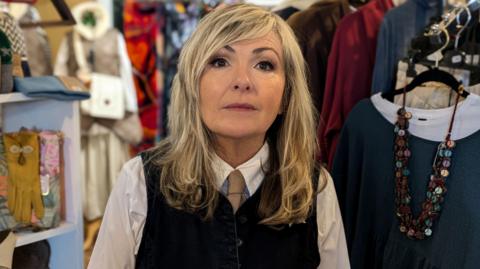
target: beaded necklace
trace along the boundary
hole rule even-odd
[[[402,106],[397,112],[398,117],[394,128],[395,136],[394,156],[395,162],[395,196],[396,214],[399,220],[399,230],[409,238],[421,240],[432,235],[432,226],[434,221],[440,213],[442,203],[447,190],[445,182],[448,175],[455,143],[451,138],[451,133],[459,99],[460,96],[463,91],[463,86],[460,85],[456,99],[454,108],[450,122],[448,132],[444,140],[438,146],[434,161],[432,166],[433,170],[429,181],[425,200],[422,204],[422,209],[420,215],[416,218],[413,217],[411,205],[412,198],[411,197],[408,183],[410,172],[408,168],[408,161],[412,154],[410,150],[408,141],[409,135],[408,129],[409,125],[409,121],[412,117],[411,113],[406,111],[405,107],[406,99],[406,89],[403,90],[403,102]]]

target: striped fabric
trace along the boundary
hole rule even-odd
[[[4,12],[0,12],[0,30],[4,32],[7,36],[11,43],[13,52],[22,56],[26,56],[26,50],[25,39],[22,31],[15,19],[9,14]]]

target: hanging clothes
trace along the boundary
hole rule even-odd
[[[5,82],[2,88],[3,92],[10,92],[12,88],[11,85],[11,76],[19,77],[23,77],[25,75],[22,66],[25,65],[25,67],[28,71],[28,67],[26,51],[25,38],[21,29],[17,21],[8,13],[0,11],[0,32],[7,37],[9,43],[8,47],[11,46],[11,63],[8,61],[3,63],[2,72]],[[7,45],[4,42],[3,46]]]
[[[321,160],[331,166],[342,126],[350,111],[361,99],[366,98],[370,95],[371,78],[375,62],[375,56],[378,30],[384,15],[394,4],[389,0],[375,0],[362,7],[358,11],[344,17],[340,22],[337,28],[328,61],[327,74],[322,110],[320,116],[318,138],[320,142]]]
[[[350,8],[348,2],[344,0],[326,0],[314,4],[307,9],[293,14],[287,21],[294,31],[306,62],[309,70],[308,80],[308,84],[312,97],[314,105],[317,111],[321,111],[327,68],[327,61],[333,39],[337,25],[341,18],[350,13]]]
[[[123,16],[124,8],[124,4],[125,0],[113,0],[113,23],[115,28],[117,29],[122,33],[124,33],[123,26],[124,28],[124,20]]]
[[[163,55],[163,36],[160,30],[163,26],[164,22],[158,11],[162,4],[159,2],[153,2],[130,0],[125,0],[123,13],[125,38],[129,57],[132,61],[132,65],[140,118],[143,130],[143,140],[134,148],[134,152],[138,152],[153,147],[159,130],[158,121],[159,106],[158,101],[159,96],[163,96],[163,72],[157,67],[158,55]]]
[[[316,2],[319,2],[319,0],[287,0],[282,2],[278,5],[273,7],[271,11],[275,13],[285,20],[287,20],[290,16],[299,11],[301,11],[305,10]]]
[[[53,75],[53,69],[51,53],[51,49],[48,37],[45,31],[40,27],[36,27],[32,28],[23,28],[22,30],[25,38],[27,58],[31,76],[46,76]],[[18,19],[20,23],[31,23],[40,21],[40,17],[38,12],[34,6],[28,6],[28,8],[24,14]]]
[[[162,21],[164,22],[162,31],[164,39],[163,44],[163,54],[159,56],[159,60],[157,65],[157,69],[162,71],[164,75],[164,84],[163,95],[159,95],[158,103],[160,108],[158,125],[159,127],[158,138],[161,139],[167,135],[167,109],[170,102],[171,88],[174,76],[177,72],[177,63],[180,52],[183,45],[195,29],[201,17],[201,6],[193,2],[189,3],[184,2],[182,3],[166,3],[162,6],[160,14],[163,18]]]
[[[443,7],[442,0],[408,0],[407,2],[393,9],[385,14],[378,37],[375,65],[372,81],[372,93],[383,92],[389,91],[394,85],[394,80],[396,73],[396,68],[398,61],[406,57],[409,49],[412,38],[422,33],[432,17],[439,16],[443,13]]]
[[[480,261],[480,213],[476,210],[477,202],[480,198],[480,182],[478,178],[480,171],[478,164],[480,143],[480,97],[472,93],[458,106],[451,137],[456,142],[446,186],[448,188],[439,218],[434,221],[432,237],[422,241],[408,239],[399,229],[399,224],[395,212],[395,204],[394,123],[397,119],[397,112],[400,106],[389,102],[377,94],[368,99],[362,100],[351,112],[344,126],[333,165],[332,173],[344,222],[350,259],[352,268],[418,269],[459,268],[471,269],[477,268]],[[410,121],[409,147],[412,153],[409,162],[410,176],[409,185],[412,201],[414,216],[418,215],[425,195],[432,168],[433,159],[439,143],[445,138],[452,113],[453,106],[445,109],[429,110],[406,108],[414,116]]]
[[[22,31],[18,23],[15,18],[8,13],[0,11],[0,29],[6,34],[8,38],[11,43],[12,48],[12,52],[21,56],[22,57],[26,57],[26,50],[25,39]]]
[[[122,166],[130,157],[129,148],[131,144],[139,143],[142,137],[140,121],[137,114],[138,108],[132,75],[131,64],[128,58],[124,37],[116,29],[109,27],[109,20],[105,10],[98,3],[88,2],[75,6],[72,11],[77,21],[82,21],[82,17],[85,12],[99,13],[96,17],[96,21],[93,27],[87,26],[82,23],[77,24],[72,31],[67,34],[61,44],[57,57],[55,68],[55,75],[61,75],[74,76],[84,81],[89,82],[93,72],[118,77],[122,82],[123,87],[118,91],[123,91],[125,106],[125,115],[123,119],[117,120],[97,118],[84,113],[81,119],[82,141],[81,139],[83,181],[84,185],[84,215],[87,220],[95,220],[103,215],[108,196]]]

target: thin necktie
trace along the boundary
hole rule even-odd
[[[239,170],[235,170],[230,173],[230,174],[227,179],[228,181],[228,190],[227,197],[231,204],[235,213],[238,209],[240,206],[246,199],[244,191],[246,186],[245,180],[243,176]]]

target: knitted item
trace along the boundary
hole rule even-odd
[[[4,32],[7,36],[11,44],[13,52],[20,55],[22,57],[26,57],[26,48],[24,36],[22,31],[15,19],[8,13],[0,12],[0,30]]]
[[[13,55],[10,42],[6,34],[0,30],[0,60],[1,65],[0,70],[0,93],[8,93],[12,91],[13,87],[12,61]]]

